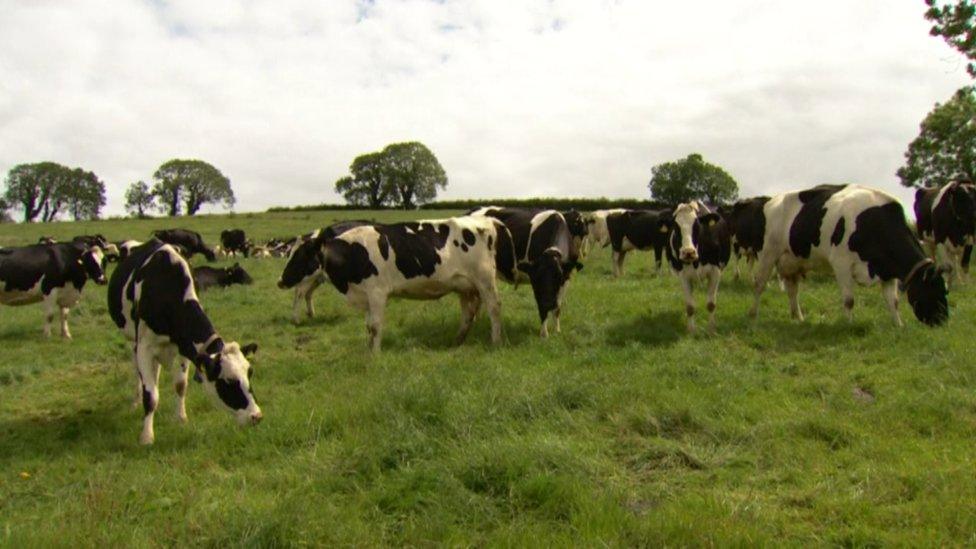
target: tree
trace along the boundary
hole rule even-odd
[[[700,154],[694,152],[684,159],[660,164],[652,168],[652,178],[648,185],[653,199],[670,204],[677,204],[693,200],[705,200],[713,204],[720,204],[734,201],[738,195],[738,184],[726,171],[719,167],[705,162]]]
[[[215,167],[201,160],[190,160],[174,159],[165,163],[155,172],[153,177],[156,182],[153,188],[153,194],[159,199],[158,208],[172,216],[178,216],[183,210],[188,215],[194,215],[204,204],[222,202],[227,208],[232,207],[236,201],[228,179]]]
[[[145,182],[140,180],[131,184],[125,194],[125,210],[139,218],[143,218],[147,217],[147,212],[156,205],[156,197]]]
[[[905,154],[906,164],[896,172],[902,184],[909,187],[926,187],[941,186],[955,180],[976,180],[976,91],[971,85],[957,91],[950,100],[943,104],[937,103],[921,124],[919,134],[910,144]]]
[[[398,205],[405,209],[413,209],[418,205],[435,200],[438,188],[447,188],[447,177],[445,171],[431,151],[420,142],[406,142],[388,145],[383,151],[385,157],[385,177]]]
[[[53,221],[65,207],[78,219],[97,217],[101,208],[105,204],[104,185],[94,173],[78,168],[73,169],[53,162],[42,162],[38,163],[17,165],[8,172],[4,197],[8,206],[23,208],[25,222],[31,222],[38,218],[44,222]]]
[[[926,18],[934,23],[930,31],[931,36],[941,36],[949,44],[969,59],[967,70],[971,76],[976,77],[976,4],[971,0],[957,0],[946,4],[938,5],[936,0],[924,0],[929,7],[925,14]]]
[[[350,167],[351,176],[346,176],[336,181],[335,186],[336,192],[341,194],[348,203],[354,205],[359,205],[373,209],[377,209],[389,204],[391,200],[390,186],[386,183],[387,157],[382,151],[361,155],[354,160]]]
[[[104,183],[92,172],[77,168],[71,171],[71,180],[64,190],[68,210],[71,214],[74,220],[97,219],[101,209],[106,203]]]

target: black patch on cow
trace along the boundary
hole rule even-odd
[[[389,244],[388,240],[385,236],[381,235],[377,243],[378,248],[383,259],[386,260],[389,258]]]
[[[246,258],[249,254],[249,247],[245,232],[241,229],[229,229],[221,232],[220,239],[225,252],[242,252]]]
[[[726,217],[729,227],[730,234],[734,236],[736,247],[756,253],[762,250],[764,244],[766,220],[764,210],[765,204],[771,199],[767,195],[738,201],[732,206],[731,211]]]
[[[514,282],[517,276],[516,267],[516,259],[514,242],[509,231],[501,221],[494,220],[497,237],[497,246],[495,250],[495,261],[497,272],[506,280],[510,282]],[[488,240],[491,241],[491,235]]]
[[[153,412],[155,408],[151,392],[145,389],[145,386],[143,386],[142,393],[142,401],[144,409],[144,414],[147,415]]]
[[[920,237],[933,233],[932,213],[934,202],[939,192],[939,188],[919,188],[915,194],[915,199],[913,207],[916,218],[916,229]]]
[[[320,260],[320,252],[323,245],[349,230],[356,227],[373,224],[371,222],[360,220],[354,220],[335,223],[320,230],[317,237],[313,240],[310,235],[295,247],[280,278],[283,288],[290,288],[296,285],[306,278],[316,273],[322,266]]]
[[[790,251],[796,256],[809,259],[812,247],[819,246],[820,242],[821,225],[826,211],[825,203],[835,194],[843,189],[845,185],[822,185],[800,192],[798,198],[802,205],[791,225],[789,236]]]
[[[462,238],[468,246],[473,246],[476,241],[474,233],[465,227],[462,231]]]
[[[945,189],[940,200],[932,206],[931,215],[931,223],[932,235],[936,243],[942,243],[949,242],[956,246],[963,246],[968,238],[972,237],[976,231],[976,203],[974,199],[972,186],[955,183],[950,183]]]
[[[438,251],[446,245],[448,239],[450,227],[444,224],[425,223],[408,223],[384,225],[374,227],[382,236],[388,240],[396,255],[395,262],[399,271],[408,279],[421,276],[430,277],[441,262]],[[413,232],[408,232],[408,227]]]
[[[356,242],[351,243],[339,238],[326,243],[324,247],[325,263],[325,271],[331,283],[343,294],[347,293],[350,284],[357,284],[371,276],[378,275],[378,270],[371,260],[365,247]],[[394,244],[393,249],[397,255],[397,262],[400,263],[400,252]]]
[[[204,255],[208,261],[214,261],[216,257],[213,250],[204,244],[202,236],[197,232],[184,229],[166,229],[154,231],[153,236],[166,243],[179,247],[180,253],[184,255],[188,258],[197,253]]]
[[[253,283],[251,276],[236,262],[233,266],[224,268],[215,268],[207,266],[193,267],[192,272],[195,286],[198,291],[202,291],[214,286],[225,287],[236,284],[245,285]]]
[[[487,241],[487,246],[489,251],[493,250],[493,246],[494,240],[493,236],[489,235]]]
[[[842,215],[838,220],[831,237],[830,241],[832,245],[837,246],[841,243],[844,236],[845,230],[845,219]]]
[[[455,247],[459,247],[460,245],[460,243],[456,239],[452,241],[452,242]]]
[[[245,409],[249,406],[249,401],[238,379],[229,381],[219,378],[215,380],[215,388],[218,396],[227,406],[235,410]]]
[[[41,291],[44,295],[49,295],[53,289],[66,287],[69,283],[80,291],[89,278],[97,279],[104,276],[101,266],[94,258],[87,245],[81,243],[67,242],[69,243],[39,244],[5,250],[0,261],[0,280],[5,291],[27,291],[35,286],[42,276]]]

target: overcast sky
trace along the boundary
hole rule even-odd
[[[0,172],[20,163],[50,160],[95,171],[108,184],[108,214],[121,214],[124,189],[171,158],[202,158],[231,178],[241,212],[276,206],[342,201],[331,189],[355,156],[398,141],[421,140],[436,154],[450,177],[444,198],[558,196],[646,197],[651,166],[695,152],[728,170],[740,183],[740,195],[767,194],[825,182],[862,182],[908,198],[894,174],[925,113],[968,81],[962,57],[928,32],[922,0],[823,0],[815,2],[699,0],[694,2],[569,0],[167,1],[0,0]]]

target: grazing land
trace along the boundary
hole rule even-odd
[[[296,327],[290,323],[292,293],[275,287],[284,259],[239,259],[256,283],[201,293],[201,300],[222,336],[259,345],[253,383],[266,420],[255,428],[240,428],[192,382],[187,400],[189,424],[177,424],[169,370],[163,370],[154,447],[138,446],[142,411],[131,408],[133,381],[130,348],[107,314],[105,288],[89,285],[70,320],[74,341],[42,338],[42,306],[0,307],[0,546],[315,545],[664,545],[713,544],[976,545],[976,280],[950,293],[951,319],[944,329],[927,329],[902,302],[905,329],[894,328],[877,287],[858,290],[854,322],[846,322],[833,279],[814,277],[800,289],[807,322],[792,322],[784,293],[771,283],[756,324],[746,318],[752,289],[726,271],[719,297],[717,334],[687,335],[677,279],[652,271],[652,253],[631,253],[620,280],[611,280],[609,251],[595,250],[569,285],[561,334],[541,341],[530,287],[501,285],[505,344],[491,347],[487,318],[482,314],[464,345],[452,346],[460,314],[456,297],[433,302],[391,301],[381,355],[368,354],[363,315],[347,307],[329,285],[317,290],[317,318]],[[38,225],[0,225],[0,246],[33,243],[42,234],[59,238],[99,232],[112,239],[146,239],[152,229],[178,226],[200,231],[212,246],[223,228],[244,228],[253,239],[293,235],[345,218],[405,219],[403,212],[290,212],[286,213]]]

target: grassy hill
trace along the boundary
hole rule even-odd
[[[275,288],[284,259],[239,260],[256,280],[253,286],[203,292],[202,302],[224,338],[260,344],[253,382],[266,421],[254,428],[240,429],[191,382],[186,426],[176,423],[170,371],[164,370],[154,447],[138,446],[142,411],[131,408],[133,377],[130,348],[108,317],[104,287],[89,286],[71,318],[74,341],[44,340],[40,305],[0,310],[0,546],[67,545],[417,545],[644,546],[706,544],[968,545],[976,543],[976,371],[973,354],[976,281],[951,294],[951,322],[941,330],[923,327],[903,304],[904,330],[893,327],[877,288],[859,289],[854,323],[845,321],[834,281],[817,277],[802,286],[806,323],[789,321],[785,294],[771,284],[757,324],[746,319],[752,289],[727,271],[719,296],[718,334],[686,335],[677,279],[653,272],[650,254],[631,254],[623,279],[611,280],[609,253],[597,249],[568,289],[562,333],[541,341],[530,288],[502,286],[505,345],[492,347],[483,315],[462,347],[451,346],[460,314],[455,297],[433,302],[391,301],[382,355],[367,354],[363,315],[347,307],[330,286],[318,290],[318,318],[296,327],[290,323],[291,293]],[[215,244],[221,228],[241,227],[256,239],[297,234],[342,218],[403,219],[404,213],[352,211],[208,216],[186,219],[0,226],[0,245],[31,243],[43,234],[62,238],[99,231],[111,239],[144,238],[155,228],[178,226],[195,229]]]

